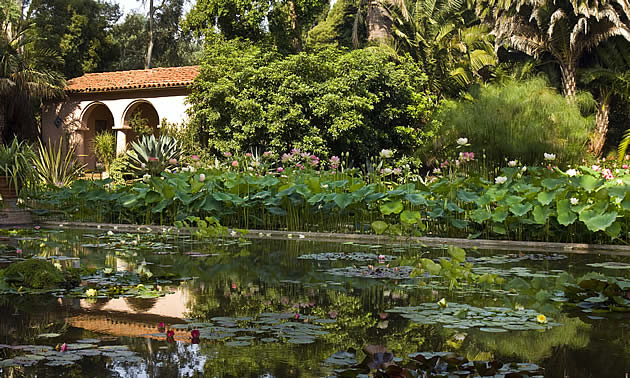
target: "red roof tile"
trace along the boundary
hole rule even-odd
[[[199,72],[199,66],[188,66],[184,67],[158,68],[150,69],[96,73],[86,74],[80,77],[72,79],[68,81],[66,90],[71,93],[102,92],[151,88],[181,87],[190,85]]]

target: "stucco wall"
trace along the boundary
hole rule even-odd
[[[89,140],[94,134],[94,125],[89,124],[90,109],[98,104],[106,105],[113,117],[113,128],[117,135],[117,153],[124,152],[127,142],[127,134],[132,135],[125,122],[129,114],[138,103],[150,103],[156,111],[160,121],[165,119],[172,123],[181,123],[187,119],[186,113],[187,107],[185,100],[190,91],[186,88],[151,88],[142,90],[76,94],[69,94],[65,102],[45,104],[42,114],[42,138],[45,142],[52,141],[59,141],[60,137],[65,136],[77,149],[77,153],[85,154],[89,152]],[[60,120],[56,122],[58,116]]]

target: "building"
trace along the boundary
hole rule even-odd
[[[79,160],[92,169],[95,165],[95,158],[89,146],[97,132],[110,130],[116,134],[116,149],[118,154],[125,151],[128,144],[137,137],[130,126],[130,119],[139,111],[153,129],[158,129],[163,120],[173,123],[180,123],[185,120],[187,106],[185,100],[190,91],[189,87],[199,72],[199,66],[179,67],[97,73],[88,74],[68,81],[66,91],[67,95],[65,101],[45,104],[42,115],[42,141],[56,143],[62,137],[75,147]]]

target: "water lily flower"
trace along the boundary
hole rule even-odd
[[[592,165],[591,169],[594,171],[596,171],[596,172],[600,170],[601,168],[600,166],[596,165]]]
[[[18,254],[22,254],[22,249],[18,249],[20,248],[16,249],[16,253]]]
[[[86,297],[96,297],[98,294],[97,290],[93,289],[87,289],[85,293]]]
[[[280,173],[284,172],[284,168],[282,167],[278,167],[277,170],[278,173]]]
[[[385,168],[383,171],[384,174],[387,175],[393,174],[391,173],[393,172],[392,169],[388,168]]]
[[[40,226],[35,226],[34,228],[35,230],[39,230],[40,228]]]
[[[142,181],[146,183],[148,183],[151,177],[151,175],[150,174],[147,174],[143,175]]]
[[[468,138],[462,137],[461,137],[457,139],[456,143],[461,146],[468,144]]]
[[[445,298],[443,298],[441,299],[436,303],[442,308],[446,308],[448,306],[447,302]]]
[[[177,165],[178,163],[177,159],[173,158],[168,160],[169,164],[173,165]]]
[[[206,178],[205,174],[201,173],[199,176],[199,180],[200,182],[204,182]]]
[[[579,201],[577,198],[573,197],[569,199],[571,200],[570,201],[571,205],[576,205],[580,202]]]
[[[439,168],[434,168],[433,171],[434,174],[439,174],[441,173],[441,169]]]
[[[630,167],[626,164],[623,164],[622,167],[623,169],[627,169]]]
[[[524,310],[524,306],[520,304],[516,304],[515,306],[515,310],[520,311]]]
[[[65,343],[63,343],[60,348],[61,353],[62,352],[66,352],[68,349],[67,344]]]
[[[232,161],[231,165],[234,167],[238,167],[239,164],[238,161],[234,160],[235,161]]]
[[[495,183],[498,184],[503,184],[507,181],[507,177],[505,176],[500,176],[495,178]]]
[[[602,171],[602,174],[606,180],[609,180],[614,179],[614,176],[611,170],[607,168]]]
[[[200,331],[196,329],[192,329],[194,330],[191,330],[191,338],[196,339],[198,339],[200,336]]]
[[[536,317],[536,321],[540,324],[545,324],[547,323],[547,319],[545,315],[541,314],[540,314]]]
[[[388,149],[384,149],[380,151],[379,156],[382,158],[386,158],[384,159],[391,158],[393,155],[393,151]]]
[[[253,156],[252,153],[249,152],[244,155],[247,157],[252,157]]]
[[[198,155],[194,154],[190,156],[191,160],[195,161],[199,161],[200,159],[200,157]]]
[[[573,177],[577,175],[577,170],[575,169],[570,169],[566,171],[566,173],[569,177]]]
[[[164,322],[160,322],[158,325],[158,329],[164,329],[165,327],[165,326]]]
[[[113,236],[114,235],[113,230],[112,232],[111,230],[107,232],[108,237],[109,236]]]
[[[526,165],[525,167],[524,165],[521,169],[521,172],[525,172],[527,169]]]
[[[508,162],[508,166],[511,167],[515,167],[517,164],[518,163],[514,160],[512,160]]]
[[[175,334],[173,330],[168,330],[166,333],[167,338],[167,342],[173,342],[174,340],[174,334]]]
[[[335,319],[337,317],[338,313],[335,311],[330,311],[328,314],[331,319]]]
[[[295,313],[294,316],[294,317],[297,321],[300,317],[300,314],[299,313]]]
[[[554,154],[548,153],[544,153],[544,159],[550,161],[552,161],[556,159],[556,155]]]
[[[384,260],[385,259],[385,255],[380,254],[378,257],[379,260]]]

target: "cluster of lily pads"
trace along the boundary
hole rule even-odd
[[[340,351],[332,355],[325,361],[325,365],[334,367],[334,377],[363,377],[367,376],[379,378],[400,377],[458,377],[483,376],[523,378],[544,376],[544,369],[535,364],[529,363],[511,363],[505,364],[498,360],[471,360],[454,352],[425,352],[408,354],[408,360],[403,365],[403,359],[395,357],[392,353],[383,348],[368,346],[379,351],[372,353],[368,352],[361,363],[357,363],[355,350]]]
[[[385,312],[397,313],[415,323],[422,324],[440,324],[446,328],[466,329],[476,328],[484,332],[500,332],[534,330],[542,330],[561,325],[534,310],[521,308],[489,307],[476,307],[466,304],[440,302],[438,303],[424,303],[417,306],[403,307],[395,307]]]
[[[339,252],[326,252],[324,253],[306,254],[298,256],[298,259],[312,260],[319,261],[342,261],[365,262],[375,261],[376,262],[386,262],[394,260],[396,257],[390,255],[376,254],[372,253],[354,252],[349,253]]]
[[[199,339],[223,341],[229,346],[248,346],[257,341],[265,343],[287,342],[293,344],[310,344],[315,342],[317,337],[328,334],[323,325],[336,322],[336,319],[309,318],[296,313],[262,313],[256,316],[230,317],[213,317],[210,322],[193,322],[185,324],[174,324],[169,327],[173,329],[195,330]],[[160,337],[167,337],[167,333],[158,333],[149,335]]]
[[[31,366],[41,363],[47,366],[56,367],[72,365],[87,357],[104,356],[121,363],[139,363],[144,360],[133,351],[129,350],[129,347],[125,345],[97,345],[102,342],[97,339],[83,339],[70,344],[57,345],[57,347],[46,345],[19,345],[15,346],[0,344],[0,349],[6,350],[12,357],[0,361],[0,369],[4,368],[26,366]],[[58,334],[45,334],[39,336],[47,338],[53,338],[59,336]]]

